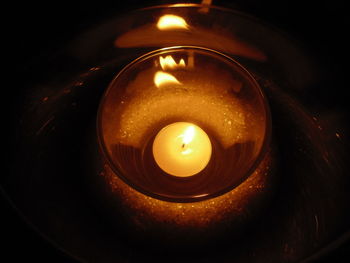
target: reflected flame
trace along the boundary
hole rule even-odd
[[[160,30],[182,29],[188,29],[189,27],[186,21],[182,17],[174,15],[168,14],[166,14],[159,18],[157,25],[157,28]]]
[[[169,55],[164,58],[161,55],[160,58],[160,65],[163,70],[172,69],[179,67],[186,67],[186,65],[184,59],[181,59],[178,64],[175,61],[171,55]]]
[[[180,82],[172,75],[171,74],[160,71],[157,71],[154,77],[154,81],[155,85],[159,88],[163,85],[168,84],[180,84],[181,86],[181,82]]]

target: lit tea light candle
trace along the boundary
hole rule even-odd
[[[212,149],[210,140],[207,134],[199,127],[191,123],[183,122],[176,122],[165,127],[157,134],[153,143],[153,155],[156,162],[162,170],[171,175],[181,177],[187,177],[192,176],[202,171],[207,165],[211,157]]]

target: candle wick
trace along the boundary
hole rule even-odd
[[[185,147],[185,143],[183,143],[182,146],[183,150]]]

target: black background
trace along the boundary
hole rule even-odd
[[[7,15],[3,41],[6,46],[3,50],[10,57],[8,62],[4,63],[8,71],[9,83],[13,83],[16,77],[31,77],[26,74],[26,68],[30,67],[56,50],[68,40],[107,17],[107,18],[118,12],[140,6],[150,5],[152,1],[139,1],[129,0],[124,4],[120,1],[112,1],[76,2],[64,1],[16,2],[8,6],[2,6],[2,14]],[[241,0],[237,1],[214,1],[217,5],[222,2],[226,5],[234,7],[252,14],[289,33],[295,38],[302,42],[312,55],[329,65],[329,70],[336,72],[345,79],[348,69],[348,41],[346,41],[349,30],[348,16],[345,5],[345,1],[299,1],[278,1],[270,0],[264,1]],[[45,262],[75,262],[53,247],[28,227],[6,199],[1,196],[0,201],[1,214],[0,219],[0,262],[22,262],[24,257],[25,261]],[[347,242],[325,256],[317,262],[350,262],[350,244]],[[7,95],[14,99],[17,93],[21,92],[21,87],[10,87]],[[346,103],[346,97],[344,97],[344,106]],[[327,91],[320,91],[325,93],[327,96]],[[7,112],[11,117],[11,112]]]

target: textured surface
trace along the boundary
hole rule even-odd
[[[161,231],[165,229],[176,229],[171,235],[176,235],[176,231],[202,232],[219,230],[222,225],[230,225],[235,227],[233,228],[241,227],[244,222],[249,220],[252,215],[256,214],[259,209],[259,204],[264,202],[266,196],[271,194],[271,190],[273,176],[271,173],[271,154],[269,153],[254,172],[244,182],[234,189],[224,195],[204,201],[189,203],[181,203],[167,202],[144,195],[134,190],[119,179],[110,169],[107,164],[101,175],[109,186],[109,190],[118,200],[122,204],[123,210],[119,213],[126,214],[135,226],[144,229],[148,227],[147,231]]]
[[[236,143],[241,143],[249,141],[257,142],[257,150],[261,147],[265,134],[266,122],[264,109],[259,99],[260,95],[252,84],[248,82],[236,66],[229,67],[219,56],[212,58],[210,52],[207,56],[199,55],[194,55],[194,67],[167,71],[169,75],[177,79],[180,83],[164,85],[157,88],[154,82],[155,73],[162,69],[156,64],[158,56],[151,58],[151,63],[142,62],[123,72],[122,78],[127,78],[128,82],[116,80],[110,88],[121,90],[117,97],[111,89],[111,98],[107,94],[104,112],[106,116],[102,115],[103,133],[107,146],[120,143],[142,149],[147,134],[155,127],[160,128],[159,124],[171,120],[184,120],[197,123],[202,127],[208,129],[226,149]],[[184,52],[183,56],[187,62],[191,57]],[[149,68],[143,70],[144,66]]]

